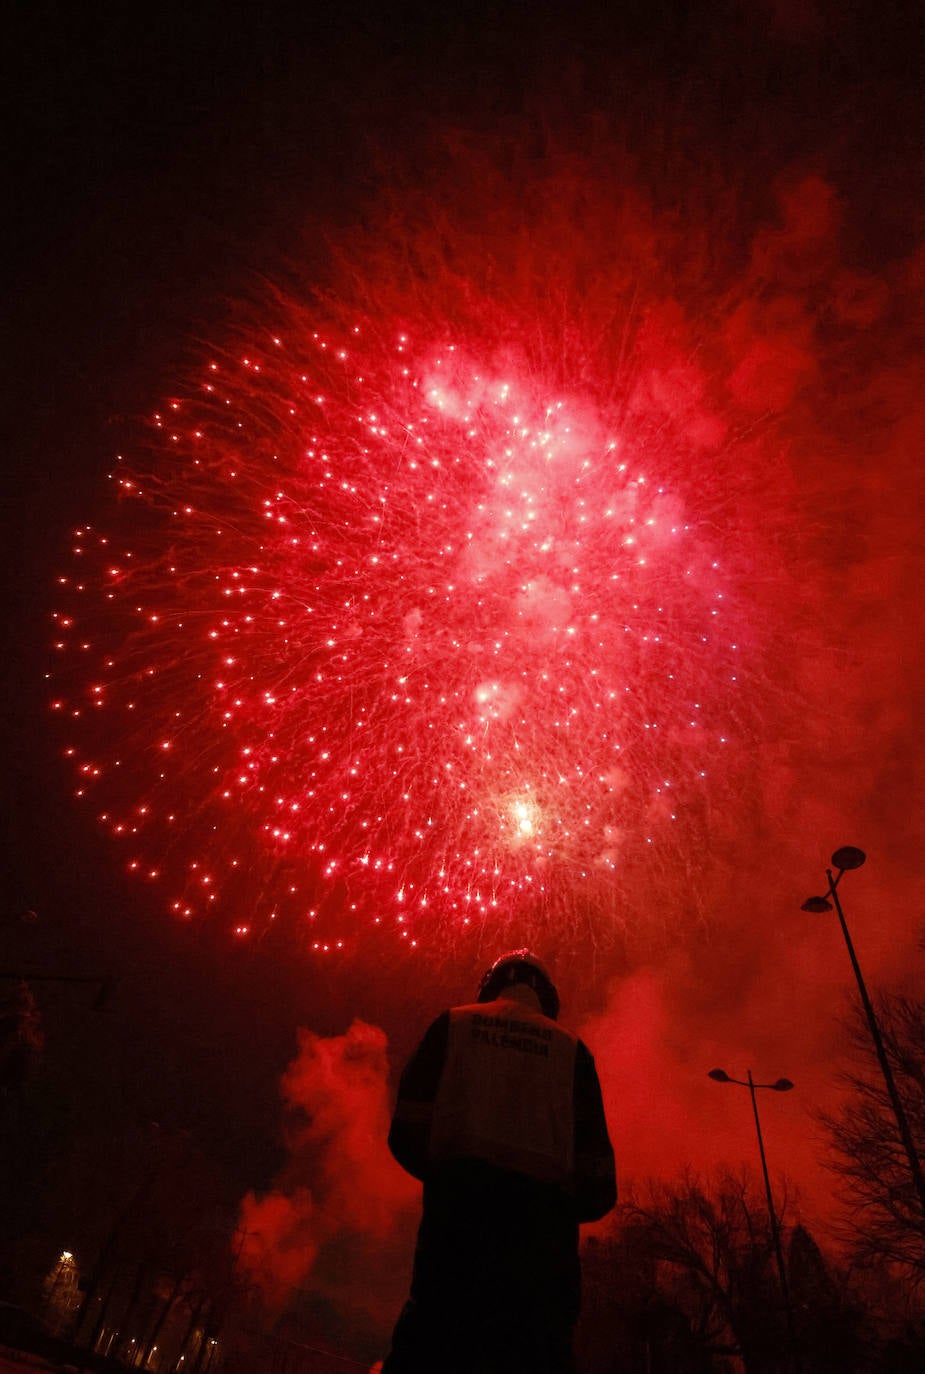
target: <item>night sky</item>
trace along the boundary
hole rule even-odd
[[[156,10],[22,6],[6,43],[5,400],[4,969],[116,978],[110,1005],[92,1012],[93,987],[37,985],[47,1038],[43,1061],[20,1104],[6,1104],[13,1144],[7,1214],[24,1246],[79,1249],[66,1203],[37,1204],[50,1176],[79,1178],[87,1157],[122,1156],[151,1120],[194,1141],[232,1203],[250,1193],[244,1220],[280,1241],[260,1262],[279,1283],[312,1288],[348,1312],[353,1285],[372,1288],[384,1255],[404,1255],[415,1194],[383,1155],[393,1073],[436,1010],[468,995],[503,940],[536,942],[561,979],[565,1020],[580,1028],[597,1056],[623,1177],[753,1158],[747,1103],[705,1078],[711,1067],[795,1080],[797,1092],[767,1104],[770,1162],[794,1178],[814,1223],[832,1210],[813,1108],[832,1103],[851,973],[834,925],[799,912],[838,844],[862,845],[870,863],[844,885],[859,952],[872,985],[914,991],[921,974],[921,459],[925,425],[921,21],[918,6],[781,2],[719,5],[533,6],[266,8],[172,5]],[[682,627],[693,601],[678,602],[677,673],[731,729],[729,758],[704,744],[710,777],[650,857],[636,842],[660,818],[652,797],[606,853],[617,874],[604,902],[602,877],[543,911],[521,905],[466,929],[437,915],[412,952],[327,900],[325,933],[350,946],[337,958],[318,957],[297,921],[250,941],[232,937],[240,910],[203,923],[171,920],[163,894],[129,876],[118,848],[77,801],[49,685],[58,576],[71,573],[72,530],[86,522],[136,535],[107,478],[117,452],[144,473],[159,460],[146,422],[215,356],[279,327],[303,352],[315,316],[333,336],[362,319],[370,373],[392,367],[378,338],[410,326],[423,356],[452,336],[489,371],[510,365],[528,391],[546,386],[584,408],[586,431],[620,421],[626,446],[693,516],[700,551],[720,549],[730,626],[742,634],[742,686],[727,694],[725,658],[691,655]],[[579,605],[534,577],[527,619],[540,644]],[[626,770],[627,809],[661,758],[639,747]],[[229,394],[256,425],[258,392],[230,379]],[[143,521],[139,558],[157,558],[165,536]],[[371,1295],[372,1326],[387,1324],[395,1291]],[[282,1145],[281,1075],[297,1120]],[[255,493],[263,477],[257,449],[242,449]],[[190,769],[177,791],[198,807],[200,781]],[[653,546],[670,598],[674,564]],[[501,726],[521,704],[520,689],[499,706]],[[399,395],[378,379],[376,396],[400,410]],[[104,617],[93,628],[118,653]]]

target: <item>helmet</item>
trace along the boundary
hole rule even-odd
[[[529,949],[523,948],[503,954],[487,971],[480,982],[477,999],[479,1003],[489,1002],[501,996],[506,988],[514,984],[526,984],[537,994],[544,1015],[554,1020],[559,1016],[559,998],[557,990],[549,974],[539,959]]]

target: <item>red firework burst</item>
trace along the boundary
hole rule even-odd
[[[637,361],[631,383],[605,364],[591,383],[586,360],[571,383],[562,339],[554,376],[504,344],[506,320],[437,331],[424,310],[417,321],[340,315],[339,326],[287,305],[277,335],[255,328],[248,350],[221,356],[154,420],[155,437],[115,474],[122,500],[114,531],[77,530],[78,575],[60,579],[73,601],[58,617],[58,647],[79,660],[54,705],[73,721],[79,793],[104,799],[99,818],[126,848],[129,868],[163,884],[178,917],[216,913],[239,935],[260,934],[275,922],[297,928],[315,949],[337,948],[377,924],[412,942],[506,918],[568,920],[580,909],[610,922],[640,918],[644,905],[630,877],[669,868],[701,835],[707,803],[731,783],[724,757],[743,736],[740,679],[754,670],[756,645],[746,640],[737,523],[729,518],[725,422],[689,396],[699,386],[690,363]]]

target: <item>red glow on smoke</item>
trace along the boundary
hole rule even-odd
[[[309,1276],[316,1292],[325,1286],[323,1251],[333,1243],[349,1247],[350,1263],[337,1265],[333,1287],[343,1301],[345,1268],[364,1308],[399,1305],[410,1236],[398,1231],[399,1255],[388,1251],[403,1220],[409,1231],[419,1197],[419,1185],[398,1167],[386,1145],[390,1117],[389,1070],[386,1039],[382,1030],[355,1020],[343,1035],[327,1038],[301,1029],[297,1056],[285,1072],[280,1086],[285,1108],[286,1165],[268,1193],[248,1194],[241,1203],[242,1264],[271,1305],[282,1307],[293,1288],[306,1286]]]

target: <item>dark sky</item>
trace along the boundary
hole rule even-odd
[[[75,1135],[107,1122],[115,1133],[151,1119],[189,1130],[229,1176],[232,1195],[267,1185],[279,1164],[277,1079],[294,1052],[296,1027],[342,1036],[354,1014],[387,1030],[394,1058],[403,1055],[431,1012],[477,969],[469,955],[394,994],[387,970],[342,970],[333,978],[267,951],[254,956],[168,925],[142,890],[119,876],[107,843],[72,805],[43,687],[55,574],[66,564],[69,528],[101,507],[113,448],[168,387],[172,369],[221,329],[229,304],[268,277],[326,285],[328,242],[357,233],[390,186],[425,176],[432,138],[449,130],[526,155],[539,130],[584,153],[602,127],[628,150],[657,212],[677,223],[715,187],[733,207],[716,216],[725,255],[755,268],[759,225],[773,223],[775,178],[823,177],[844,208],[838,251],[846,264],[897,295],[923,281],[907,268],[922,240],[922,21],[918,5],[777,3],[592,5],[236,6],[170,4],[157,8],[21,4],[6,33],[5,392],[3,427],[5,617],[4,968],[119,977],[113,1004],[97,1015],[79,986],[41,989],[48,1039],[44,1064],[15,1128],[24,1154],[19,1227],[27,1230],[42,1171]],[[888,662],[877,654],[915,634],[916,468],[907,455],[922,429],[896,423],[911,394],[922,325],[908,307],[901,358],[883,347],[884,385],[871,398],[869,443],[840,481],[838,459],[793,458],[806,512],[815,501],[822,531],[851,544],[853,531],[870,556],[833,558],[816,611],[845,617],[829,638],[876,645],[825,659],[844,680],[829,742],[816,754],[796,740],[786,762],[766,763],[764,803],[790,832],[802,830],[817,882],[832,828],[831,843],[865,842],[853,827],[866,825],[880,838],[880,874],[866,890],[870,905],[893,908],[871,957],[885,978],[900,978],[899,942],[916,949],[922,799],[911,768],[921,656],[905,648]],[[734,954],[728,917],[698,970],[691,951],[626,969],[622,986],[592,977],[579,998],[610,1063],[627,1068],[629,1041],[654,1077],[680,1065],[692,1074],[690,1043],[735,1055],[737,1033],[718,1008],[737,980],[761,986],[762,999],[737,1003],[743,1046],[774,1053],[774,1021],[786,1056],[799,1048],[788,967],[763,984],[753,930]],[[819,972],[827,957],[815,950],[805,993],[834,1018],[844,989]],[[702,1132],[712,1110],[670,1086],[664,1111],[679,1139],[688,1109]],[[832,1030],[810,1034],[809,1075],[821,1092]],[[749,889],[767,861],[753,854],[745,880],[726,859],[725,878]],[[856,419],[843,408],[826,433],[834,451]],[[643,1079],[627,1092],[638,1117],[649,1110]],[[786,926],[767,935],[777,958],[793,936]],[[828,797],[817,809],[799,802],[801,785]],[[804,1164],[813,1150],[808,1126],[793,1152]],[[789,1060],[768,1069],[799,1077]]]

